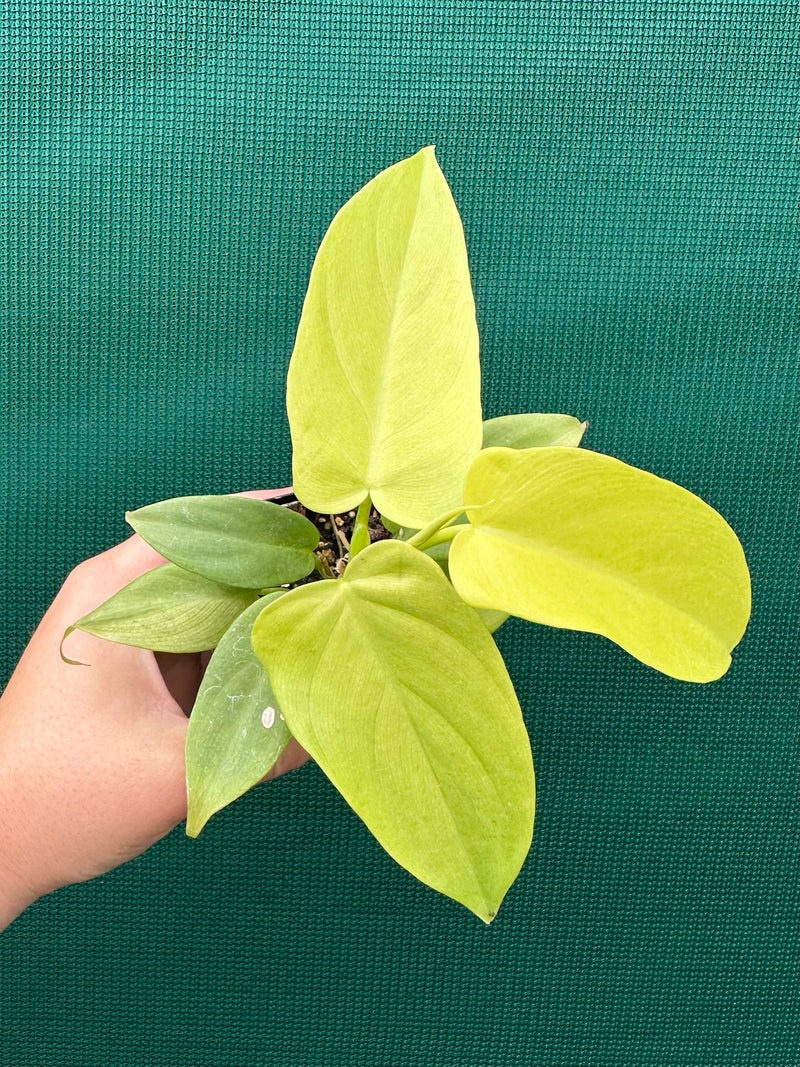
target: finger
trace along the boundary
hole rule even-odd
[[[107,600],[126,585],[153,568],[166,564],[168,560],[154,549],[136,532],[123,541],[79,564],[64,583],[40,623],[39,630],[50,629],[50,641],[60,640],[66,627]],[[188,714],[193,706],[201,680],[212,654],[211,650],[198,654],[150,653],[144,650],[114,645],[118,657],[125,655],[136,660],[152,684],[166,691],[183,714]],[[79,630],[70,635],[70,657],[85,663],[92,663],[91,655],[109,655],[107,643]],[[268,499],[291,493],[291,487],[245,491],[229,495]]]
[[[228,495],[246,496],[258,499],[268,500],[293,494],[293,486],[275,489],[244,491]]]
[[[134,533],[123,541],[100,553],[83,561],[77,567],[85,569],[91,567],[96,581],[103,580],[103,587],[116,586],[112,591],[117,591],[135,578],[155,567],[166,564],[169,560],[153,549],[139,534]]]

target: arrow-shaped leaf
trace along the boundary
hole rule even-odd
[[[603,634],[643,662],[675,678],[703,683],[724,675],[730,663],[730,652],[742,637],[750,613],[750,580],[744,553],[734,531],[714,509],[686,489],[606,455],[570,447],[522,449],[491,448],[481,452],[472,465],[466,483],[467,514],[472,524],[454,537],[449,554],[450,575],[456,589],[467,602],[480,607],[504,610],[533,622]]]
[[[313,552],[319,541],[318,530],[304,516],[270,501],[235,495],[206,495],[173,498],[151,504],[125,514],[126,520],[143,539],[167,559],[187,570],[227,586],[256,590],[288,584],[308,575],[315,566]]]
[[[529,741],[517,699],[499,651],[475,612],[462,602],[435,562],[402,541],[381,541],[357,554],[340,580],[318,582],[294,589],[264,609],[253,627],[253,649],[266,668],[292,734],[312,756],[388,852],[418,879],[459,901],[489,923],[519,870],[530,846],[534,811],[534,777]]]
[[[190,718],[186,741],[186,762],[188,807],[186,835],[196,837],[211,816],[246,792],[266,775],[285,748],[291,736],[282,715],[265,669],[251,649],[251,633],[254,621],[267,604],[283,594],[275,593],[259,599],[237,617],[221,639],[206,668]]]
[[[420,528],[460,503],[467,467],[481,444],[480,374],[477,329],[465,242],[458,209],[430,146],[378,174],[340,209],[321,243],[312,270],[287,377],[287,407],[293,443],[293,484],[305,506],[322,513],[345,512],[370,496],[379,510],[400,525]]]

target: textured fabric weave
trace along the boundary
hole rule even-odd
[[[249,794],[215,817],[196,841],[178,828],[144,856],[99,879],[42,898],[0,937],[0,1063],[6,1067],[713,1067],[796,1066],[797,449],[794,4],[756,0],[291,0],[3,0],[0,6],[0,525],[3,579],[0,682],[7,680],[35,625],[72,565],[128,536],[123,511],[178,494],[231,492],[288,483],[292,464],[282,388],[313,256],[336,209],[379,170],[433,143],[464,220],[481,334],[485,414],[559,410],[591,421],[584,444],[683,484],[720,510],[741,537],[753,573],[754,616],[727,676],[699,687],[657,675],[602,638],[511,622],[497,634],[529,725],[537,772],[538,806],[532,852],[491,928],[412,878],[388,857],[313,764]]]

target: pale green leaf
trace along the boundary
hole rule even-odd
[[[239,615],[222,637],[207,666],[190,717],[186,741],[186,769],[188,809],[185,834],[195,838],[211,816],[242,795],[264,778],[285,748],[291,736],[282,715],[265,669],[252,651],[251,634],[254,621],[267,604],[283,594],[275,593],[259,599]]]
[[[386,530],[394,537],[403,541],[409,541],[418,531],[416,527],[401,526],[382,514],[380,518]]]
[[[565,446],[578,446],[588,424],[568,415],[543,413],[527,413],[506,415],[483,421],[483,448],[500,446],[521,449],[536,447]]]
[[[385,528],[393,537],[397,537],[402,540],[406,540],[416,532],[416,530],[408,530],[404,527],[402,527],[386,516],[380,515],[381,522]]]
[[[143,539],[167,559],[189,571],[228,586],[257,590],[291,583],[309,574],[315,566],[313,551],[318,546],[319,534],[313,524],[302,515],[269,501],[237,495],[204,495],[173,498],[151,504],[125,514],[126,520]]]
[[[454,586],[469,604],[503,610],[534,622],[603,634],[646,664],[679,679],[700,682],[715,680],[727,671],[731,652],[744,632],[750,613],[750,580],[743,550],[733,530],[713,508],[684,488],[611,457],[583,449],[558,447],[521,450],[494,448],[481,452],[471,467],[466,483],[467,514],[473,526],[455,536],[448,561]]]
[[[381,172],[340,209],[324,237],[313,266],[287,378],[287,407],[293,443],[293,479],[295,491],[306,506],[320,513],[340,513],[357,506],[369,495],[377,508],[401,526],[419,528],[461,502],[466,471],[482,440],[477,326],[464,236],[458,211],[431,146]]]
[[[169,563],[152,569],[139,576],[95,609],[67,628],[61,643],[75,628],[118,643],[166,652],[193,652],[213,649],[231,624],[256,598],[256,593],[222,586]]]
[[[387,517],[382,515],[381,517],[381,521],[387,531],[395,537],[399,536],[403,528],[392,520]]]
[[[253,648],[266,667],[290,729],[393,858],[426,884],[458,900],[489,923],[518,872],[530,846],[534,811],[534,777],[529,741],[517,700],[499,651],[475,612],[462,602],[434,562],[402,541],[379,541],[363,551],[350,564],[342,579],[300,586],[266,608],[253,627]]]

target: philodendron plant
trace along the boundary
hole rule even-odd
[[[562,414],[520,414],[482,421],[478,334],[463,230],[450,190],[430,146],[378,174],[337,212],[315,258],[288,372],[287,405],[292,438],[294,498],[285,504],[235,495],[178,497],[125,513],[129,525],[170,562],[145,573],[71,627],[111,640],[169,653],[213,650],[191,714],[186,743],[188,835],[195,838],[212,815],[262,780],[294,735],[388,852],[417,878],[491,922],[530,849],[534,816],[534,772],[529,740],[517,697],[492,633],[510,614],[540,624],[601,634],[650,667],[677,679],[707,683],[724,675],[750,616],[750,580],[744,553],[734,531],[714,509],[684,488],[612,457],[579,447],[586,424]],[[328,516],[338,559],[322,552],[318,516]]]

